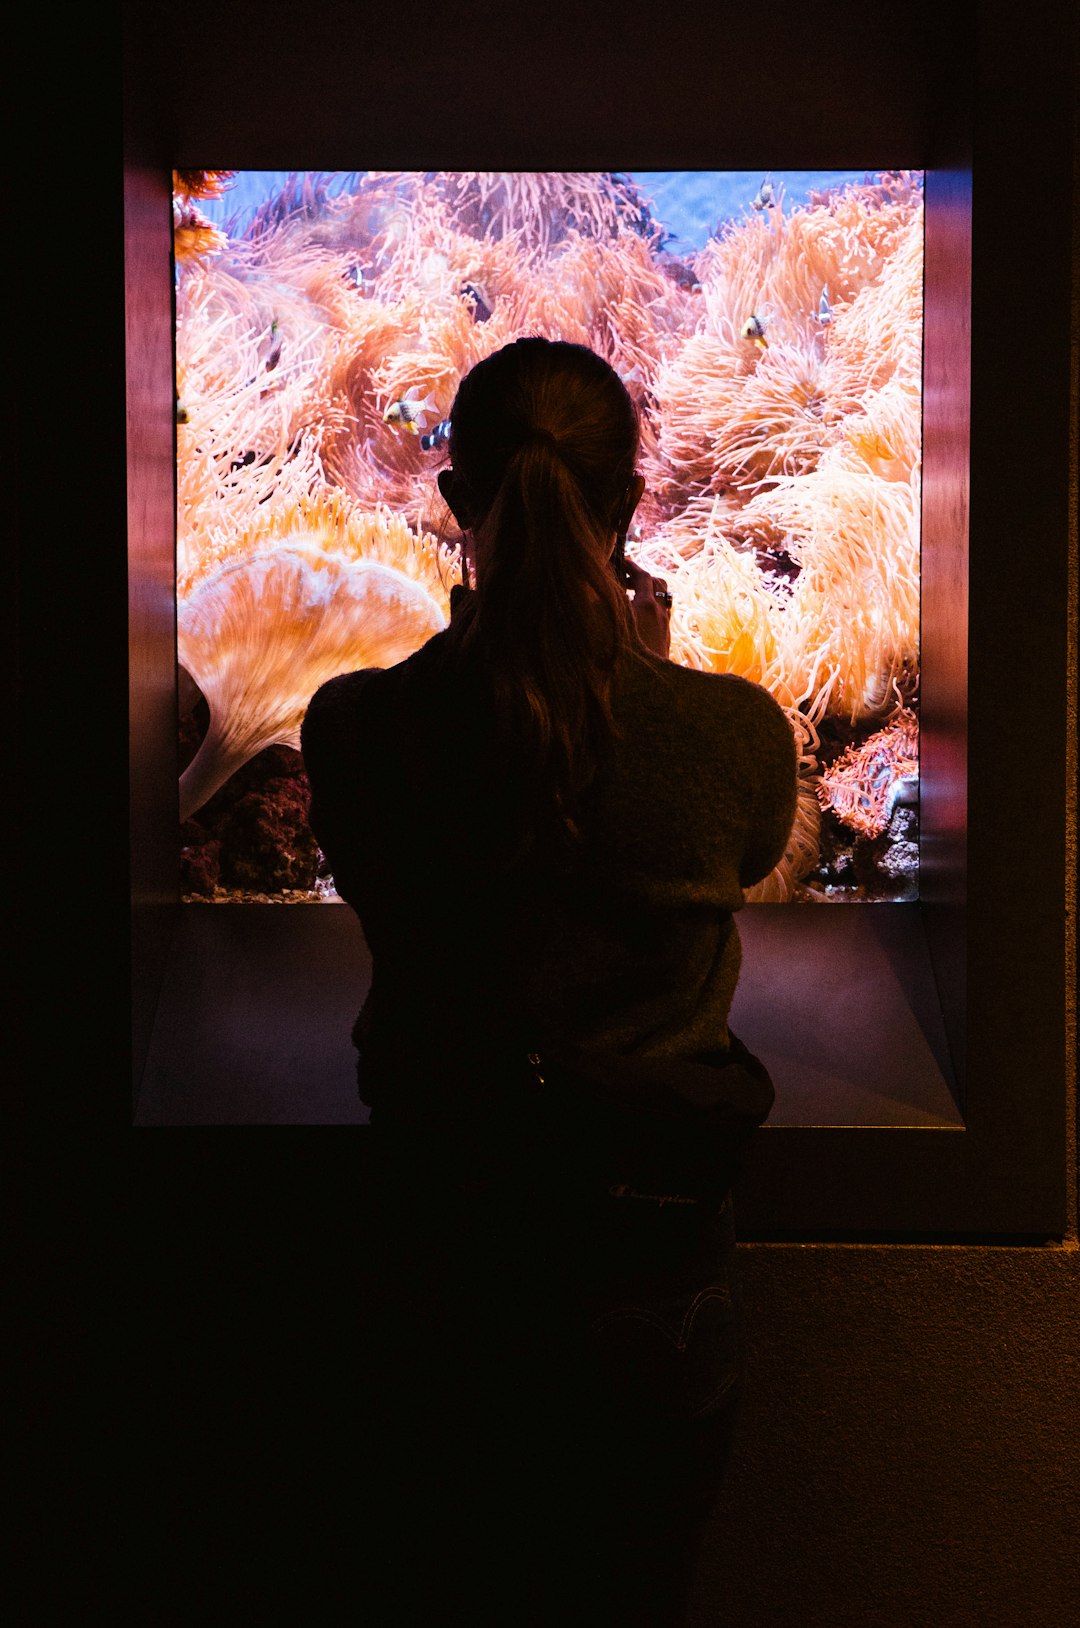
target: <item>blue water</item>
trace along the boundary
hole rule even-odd
[[[740,219],[751,213],[750,204],[765,177],[763,171],[632,172],[632,179],[653,206],[653,213],[676,237],[668,246],[675,254],[701,248],[721,223]],[[770,171],[775,190],[783,185],[785,210],[807,204],[812,192],[878,178],[861,171]]]
[[[743,218],[762,181],[764,172],[711,171],[626,172],[653,206],[653,214],[674,236],[668,247],[676,255],[701,248],[722,223]],[[223,197],[199,202],[200,209],[217,225],[242,232],[257,208],[287,184],[293,171],[242,171]],[[776,190],[783,184],[786,209],[808,203],[811,192],[878,178],[862,171],[770,171]],[[323,173],[330,196],[354,185],[359,172]]]

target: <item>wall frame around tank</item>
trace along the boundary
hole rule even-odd
[[[837,1123],[835,1113],[788,1112],[805,1033],[754,970],[753,939],[776,935],[763,914],[748,923],[747,975],[739,999],[757,1001],[757,1018],[744,1037],[764,1051],[782,1030],[792,1072],[778,1077],[778,1105],[738,1186],[743,1238],[858,1236],[1054,1237],[1064,1229],[1064,774],[1046,775],[1033,799],[1029,762],[1064,766],[1068,517],[1062,471],[1067,441],[1067,367],[1049,364],[1068,339],[1062,220],[1048,220],[1050,281],[1040,289],[1048,342],[1038,354],[1000,314],[1015,310],[1027,291],[1015,263],[1015,223],[1007,200],[1037,156],[1060,198],[1071,190],[1067,162],[1039,147],[1038,123],[1021,138],[987,106],[970,130],[963,108],[946,110],[945,41],[918,89],[888,92],[869,110],[855,88],[833,93],[832,135],[811,161],[839,165],[842,134],[863,152],[927,169],[923,651],[923,897],[918,906],[822,906],[828,914],[906,911],[907,947],[881,943],[947,1093],[936,1123],[905,1124],[904,1102],[886,1123]],[[135,1007],[136,1086],[144,1115],[155,1040],[173,1031],[169,954],[195,921],[175,903],[174,865],[145,815],[173,795],[161,773],[176,753],[161,731],[161,686],[172,663],[171,622],[159,594],[163,580],[171,586],[172,540],[159,531],[164,489],[159,449],[139,448],[129,435],[129,523],[141,552],[133,604],[132,757],[135,962],[144,972]],[[147,160],[156,144],[170,163],[207,162],[190,110],[177,109],[167,140],[129,142],[129,181],[160,213],[129,211],[129,401],[134,357],[154,348],[161,374],[161,312],[131,320],[146,269],[168,242],[169,170]],[[614,157],[570,117],[571,133],[511,129],[497,160],[504,167],[602,167]],[[641,109],[617,161],[651,167],[757,163],[747,152],[704,151],[701,136],[643,134]],[[275,144],[241,100],[211,107],[213,162],[222,162],[222,131],[233,131],[227,162],[273,168]],[[1033,492],[1001,480],[1010,464],[1031,468],[1049,447],[1054,474]],[[870,1008],[863,1012],[863,1056],[907,1044],[899,1031],[876,1033]],[[1014,541],[1020,520],[1041,539],[1037,573]],[[171,396],[140,408],[157,427],[171,423]],[[225,915],[211,930],[224,942],[222,967],[238,966]],[[782,168],[775,131],[762,161]],[[839,1039],[835,1014],[822,1013],[821,1033]],[[466,169],[482,160],[456,152],[443,161]],[[297,152],[298,166],[317,167],[311,150]],[[159,245],[140,254],[131,232]],[[223,1012],[230,992],[217,980]],[[154,63],[159,90],[168,70]],[[795,963],[807,953],[791,941]]]

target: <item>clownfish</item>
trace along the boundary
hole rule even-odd
[[[754,343],[763,349],[767,348],[767,342],[764,336],[765,332],[765,324],[757,314],[752,313],[743,324],[741,331],[741,337]]]
[[[420,436],[420,447],[426,451],[438,450],[448,442],[451,429],[451,419],[444,419],[435,425],[432,431]]]
[[[470,303],[474,322],[481,324],[489,320],[492,313],[492,305],[483,289],[473,282],[466,282],[461,286],[460,295]]]
[[[751,201],[751,207],[756,211],[760,212],[775,207],[775,193],[771,175],[763,179],[756,195]]]

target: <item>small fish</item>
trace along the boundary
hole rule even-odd
[[[278,319],[274,318],[271,323],[268,335],[264,337],[260,347],[260,354],[265,356],[265,370],[269,372],[276,368],[280,360],[282,349],[282,337],[279,327]]]
[[[483,290],[476,283],[466,282],[461,286],[460,295],[470,303],[474,321],[481,324],[489,320],[492,313],[492,304]]]
[[[831,324],[833,318],[826,285],[823,287],[816,315],[817,322],[823,326]]]
[[[353,264],[344,272],[344,279],[349,286],[359,291],[364,292],[366,282],[363,268],[358,264]]]
[[[765,336],[765,325],[763,321],[756,313],[752,313],[745,322],[741,330],[741,337],[756,344],[762,349],[768,348]]]
[[[175,404],[175,422],[178,424],[188,424],[190,421],[188,409],[178,397]]]
[[[384,415],[384,422],[397,426],[402,432],[418,436],[426,426],[427,416],[438,413],[438,407],[435,401],[429,396],[419,399],[419,387],[413,386],[404,396],[390,405]]]
[[[420,446],[425,451],[437,450],[446,445],[449,439],[451,428],[451,423],[450,419],[444,419],[435,425],[433,430],[420,436]]]
[[[756,196],[751,200],[751,206],[757,213],[775,207],[775,192],[771,175],[763,179]]]
[[[676,259],[665,259],[662,263],[662,267],[665,273],[678,287],[691,292],[700,291],[701,287],[700,282],[692,268],[684,262]]]

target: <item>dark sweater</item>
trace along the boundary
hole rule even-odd
[[[442,633],[398,666],[339,676],[318,689],[303,724],[302,749],[312,791],[310,822],[342,896],[359,915],[373,959],[372,993],[356,1025],[361,1098],[372,1104],[412,1095],[423,1115],[457,1073],[463,1091],[479,1056],[560,1043],[643,1056],[689,1058],[726,1047],[727,1018],[741,967],[735,914],[743,905],[743,890],[765,876],[782,856],[795,813],[796,758],[791,728],[766,690],[741,678],[700,673],[652,657],[626,660],[619,669],[613,708],[621,732],[582,809],[583,846],[571,856],[556,848],[509,868],[502,859],[516,792],[494,745],[480,685],[459,656],[452,633]]]

